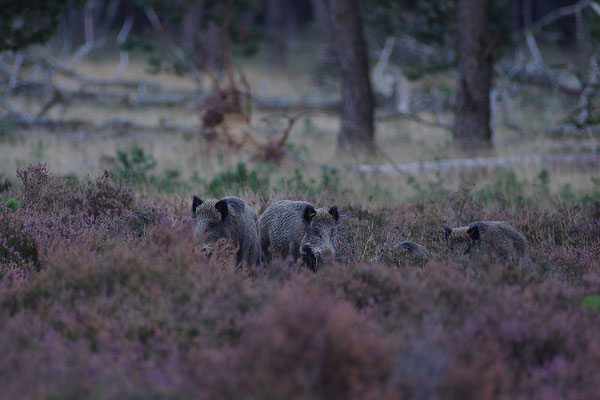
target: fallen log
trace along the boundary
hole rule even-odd
[[[538,155],[519,157],[479,158],[461,159],[451,159],[435,161],[418,162],[406,164],[370,165],[363,164],[353,165],[323,165],[327,167],[340,170],[352,170],[365,173],[381,173],[397,175],[404,173],[441,172],[456,169],[469,169],[493,167],[506,167],[514,165],[540,164],[542,165],[571,164],[595,166],[600,166],[600,154],[590,153],[584,153],[582,154]]]
[[[2,121],[5,124],[17,128],[29,129],[36,128],[41,128],[53,131],[84,131],[97,132],[102,131],[110,133],[118,133],[124,131],[154,132],[161,133],[194,133],[198,132],[198,127],[194,126],[181,125],[167,122],[156,125],[141,124],[133,119],[126,117],[115,118],[99,122],[94,122],[74,119],[66,120],[55,120],[44,118],[27,119],[17,115],[6,116]]]
[[[138,107],[159,107],[194,106],[195,102],[202,98],[205,94],[194,91],[186,91],[167,93],[146,93],[142,91],[131,93],[118,93],[106,91],[96,91],[85,89],[71,89],[63,88],[43,82],[31,81],[22,81],[12,88],[6,88],[3,92],[8,92],[24,94],[53,96],[59,92],[63,103],[73,103],[71,102],[111,105]]]
[[[572,95],[580,95],[583,87],[580,81],[574,76],[567,73],[555,71],[548,68],[543,69],[528,67],[524,65],[516,68],[504,64],[499,66],[500,70],[505,74],[511,74],[511,80],[524,84],[550,88],[556,88],[565,93]]]

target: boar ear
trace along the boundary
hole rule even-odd
[[[467,230],[467,234],[470,236],[473,241],[476,241],[480,239],[480,234],[479,227],[476,225],[471,225]]]
[[[453,229],[446,225],[443,225],[442,227],[444,231],[445,235],[446,239],[447,238],[451,235]]]
[[[409,252],[411,253],[415,251],[416,249],[416,247],[414,243],[409,241],[404,241],[400,243],[400,247],[401,246]]]
[[[339,214],[337,206],[333,205],[329,210],[329,213],[333,218],[336,223],[338,222],[339,218]]]
[[[192,214],[195,215],[197,207],[201,205],[203,201],[197,196],[195,195],[193,196],[192,209]]]
[[[221,213],[221,220],[224,221],[228,214],[229,213],[227,201],[224,199],[219,201],[215,204],[215,208]]]
[[[316,212],[313,206],[311,205],[307,205],[304,210],[303,217],[306,223],[310,223],[316,214]]]

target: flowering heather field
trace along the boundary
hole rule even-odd
[[[289,268],[287,263],[236,270],[227,247],[209,260],[193,247],[189,201],[158,194],[142,194],[107,175],[86,183],[54,175],[40,164],[18,172],[22,183],[1,199],[0,226],[0,397],[8,399],[27,398],[240,398],[515,399],[600,399],[600,202],[597,197],[546,196],[543,207],[535,198],[506,199],[498,192],[492,201],[470,191],[424,195],[410,202],[379,208],[353,202],[335,190],[303,198],[320,206],[338,204],[341,214],[337,264],[323,266],[317,273],[299,268]],[[484,219],[507,220],[521,231],[530,243],[530,265],[526,269],[487,259],[452,259],[445,249],[441,224],[461,224]],[[427,246],[434,256],[423,266],[405,258],[398,243],[408,238]],[[275,198],[297,197],[298,193],[260,193],[246,191],[246,199],[260,212]],[[449,222],[447,208],[456,217]]]

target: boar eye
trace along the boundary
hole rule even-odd
[[[214,229],[216,227],[216,223],[212,222],[211,221],[208,225],[209,230],[210,229]]]
[[[315,229],[314,231],[315,232],[313,233],[319,237],[321,237],[321,234],[319,229]]]

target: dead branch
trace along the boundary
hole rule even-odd
[[[8,82],[8,86],[10,87],[14,87],[17,83],[19,73],[23,60],[23,56],[21,53],[17,53],[10,73],[10,77]]]
[[[27,114],[24,111],[20,110],[13,105],[7,100],[1,97],[0,98],[0,105],[1,107],[6,109],[7,111],[2,117],[4,121],[7,116],[7,114],[12,117],[14,118],[25,119],[29,118]]]
[[[73,119],[69,120],[54,120],[42,117],[31,119],[23,115],[14,114],[4,121],[15,127],[26,129],[41,128],[56,131],[76,131],[103,132],[107,133],[124,131],[131,132],[135,131],[144,132],[169,133],[196,133],[199,129],[194,126],[188,126],[171,123],[163,123],[156,125],[149,125],[140,123],[130,118],[122,117],[94,123],[89,121]]]
[[[121,48],[119,49],[120,61],[116,71],[116,76],[119,77],[124,72],[127,67],[129,60],[129,52],[124,50],[122,48],[133,25],[135,18],[130,15],[128,15],[117,37],[117,45]]]
[[[441,128],[447,130],[452,131],[453,127],[451,124],[445,123],[438,121],[430,121],[425,119],[421,117],[416,113],[402,112],[397,112],[376,116],[376,121],[382,121],[399,118],[411,120],[421,124],[437,128]]]
[[[582,88],[581,82],[573,76],[568,74],[558,72],[548,68],[532,68],[525,65],[521,65],[516,67],[505,64],[498,64],[498,70],[505,74],[511,74],[511,80],[525,84],[552,88],[556,85],[558,89],[565,93],[572,95],[580,95]]]
[[[286,111],[306,109],[318,109],[324,111],[328,111],[335,112],[341,110],[341,104],[338,96],[324,96],[308,100],[301,100],[285,98],[270,98],[254,94],[253,99],[258,108],[264,110],[285,112]]]
[[[62,92],[55,88],[54,92],[50,99],[44,104],[38,113],[37,116],[38,119],[43,117],[48,111],[56,105],[60,104],[65,102],[65,99],[62,93]]]
[[[394,78],[390,75],[383,75],[386,68],[393,50],[395,42],[395,38],[391,36],[385,40],[384,48],[381,51],[380,56],[373,70],[373,76],[374,88],[388,98],[393,95]]]
[[[137,93],[118,93],[103,91],[96,91],[84,89],[73,90],[61,88],[44,82],[32,81],[23,81],[13,88],[4,88],[0,90],[3,93],[28,93],[38,95],[47,94],[52,97],[56,92],[60,92],[62,96],[60,100],[64,103],[73,103],[75,102],[84,103],[114,105],[133,107],[192,107],[198,99],[206,96],[201,93],[189,91],[182,91],[178,93],[151,94],[140,91]]]
[[[571,15],[575,14],[591,4],[591,0],[581,0],[576,3],[572,5],[562,7],[551,12],[547,14],[543,17],[538,20],[532,25],[530,29],[533,34],[537,34],[541,29],[550,24],[561,18]]]
[[[436,161],[420,162],[405,164],[383,165],[379,166],[362,164],[345,166],[335,165],[323,165],[330,168],[347,171],[350,170],[367,173],[406,174],[429,172],[442,172],[455,169],[475,169],[493,167],[505,167],[513,165],[540,164],[544,165],[571,164],[596,166],[600,165],[600,154],[585,153],[582,154],[540,155],[535,155],[524,157],[477,158],[463,159],[452,159]]]

